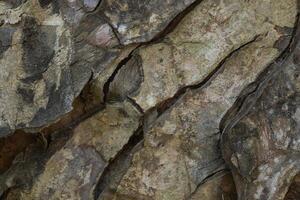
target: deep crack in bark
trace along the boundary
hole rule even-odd
[[[102,174],[95,188],[94,193],[94,199],[97,200],[102,193],[103,191],[108,192],[112,189],[110,185],[115,185],[119,183],[121,180],[126,171],[130,166],[130,163],[132,159],[134,153],[143,140],[143,124],[142,123],[135,132],[130,138],[128,142],[109,163]],[[123,173],[119,174],[118,178],[116,179],[111,179],[113,173],[114,175],[116,171],[123,171]],[[143,121],[144,120],[141,120],[141,124]]]
[[[181,96],[184,95],[187,90],[192,89],[190,90],[202,89],[210,84],[217,76],[223,69],[224,63],[230,58],[238,51],[250,44],[256,41],[259,36],[253,37],[253,39],[237,48],[225,57],[218,65],[204,80],[199,83],[195,85],[187,86],[181,89],[179,89],[177,93],[171,98],[165,101],[160,103],[155,107],[151,109],[145,113],[141,129],[143,129],[146,122],[148,121],[147,117],[152,115],[153,110],[158,110],[158,115],[154,118],[156,119],[174,105]],[[134,135],[129,140],[135,142],[130,142],[126,144],[112,162],[110,162],[106,168],[105,173],[101,177],[97,185],[97,189],[95,191],[95,200],[101,195],[101,191],[103,191],[103,185],[106,184],[102,183],[104,178],[109,180],[109,175],[105,175],[108,174],[113,173],[111,169],[114,169],[119,161],[119,160],[124,159],[122,154],[126,154],[136,147],[136,145],[143,141],[144,137],[142,134]],[[109,83],[111,82],[116,75],[113,75]],[[119,70],[125,63],[120,66]]]

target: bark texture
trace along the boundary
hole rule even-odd
[[[296,0],[61,0],[1,0],[0,8],[0,199],[12,200],[202,200],[300,200],[300,27],[299,11],[300,1]]]

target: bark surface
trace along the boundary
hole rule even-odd
[[[300,37],[299,0],[125,0],[1,0],[0,8],[0,199],[7,200],[199,200],[299,200],[300,195]]]

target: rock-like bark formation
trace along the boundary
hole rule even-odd
[[[119,56],[124,57],[121,53],[129,48],[122,45],[138,42],[147,42],[164,29],[176,15],[190,5],[194,1],[186,1],[179,3],[174,0],[170,2],[163,3],[151,2],[151,6],[146,2],[122,1],[102,1],[99,8],[95,10],[100,2],[96,0],[56,1],[46,1],[30,0],[26,1],[1,1],[0,13],[1,29],[0,27],[1,48],[0,53],[1,57],[1,89],[0,108],[1,114],[0,133],[3,137],[16,129],[29,129],[42,127],[56,120],[62,115],[72,110],[72,103],[89,80],[98,75],[105,83],[116,66],[114,62]],[[146,21],[149,25],[145,25]]]
[[[299,78],[300,68],[299,58],[300,52],[300,45],[298,41],[300,38],[300,29],[298,24],[295,34],[295,39],[288,50],[290,55],[277,63],[275,68],[278,72],[272,79],[259,99],[248,115],[241,120],[231,131],[223,135],[223,144],[224,158],[230,165],[236,181],[239,197],[239,199],[268,199],[272,200],[279,199],[283,199],[293,179],[300,171],[299,149],[300,118],[300,76]]]
[[[254,199],[269,200],[297,199],[298,184],[296,175],[300,173],[300,156],[298,152],[300,144],[300,85],[299,75],[300,55],[299,2],[295,0],[172,0],[165,1],[110,0],[5,0],[0,2],[0,146],[0,198],[9,200],[14,199],[127,200],[217,200],[229,199],[250,200]]]

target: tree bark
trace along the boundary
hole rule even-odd
[[[299,8],[300,0],[172,0],[165,1],[111,0],[5,0],[0,3],[0,199],[51,200],[63,199],[76,200],[268,200],[300,200],[299,184],[300,162],[300,30]]]

